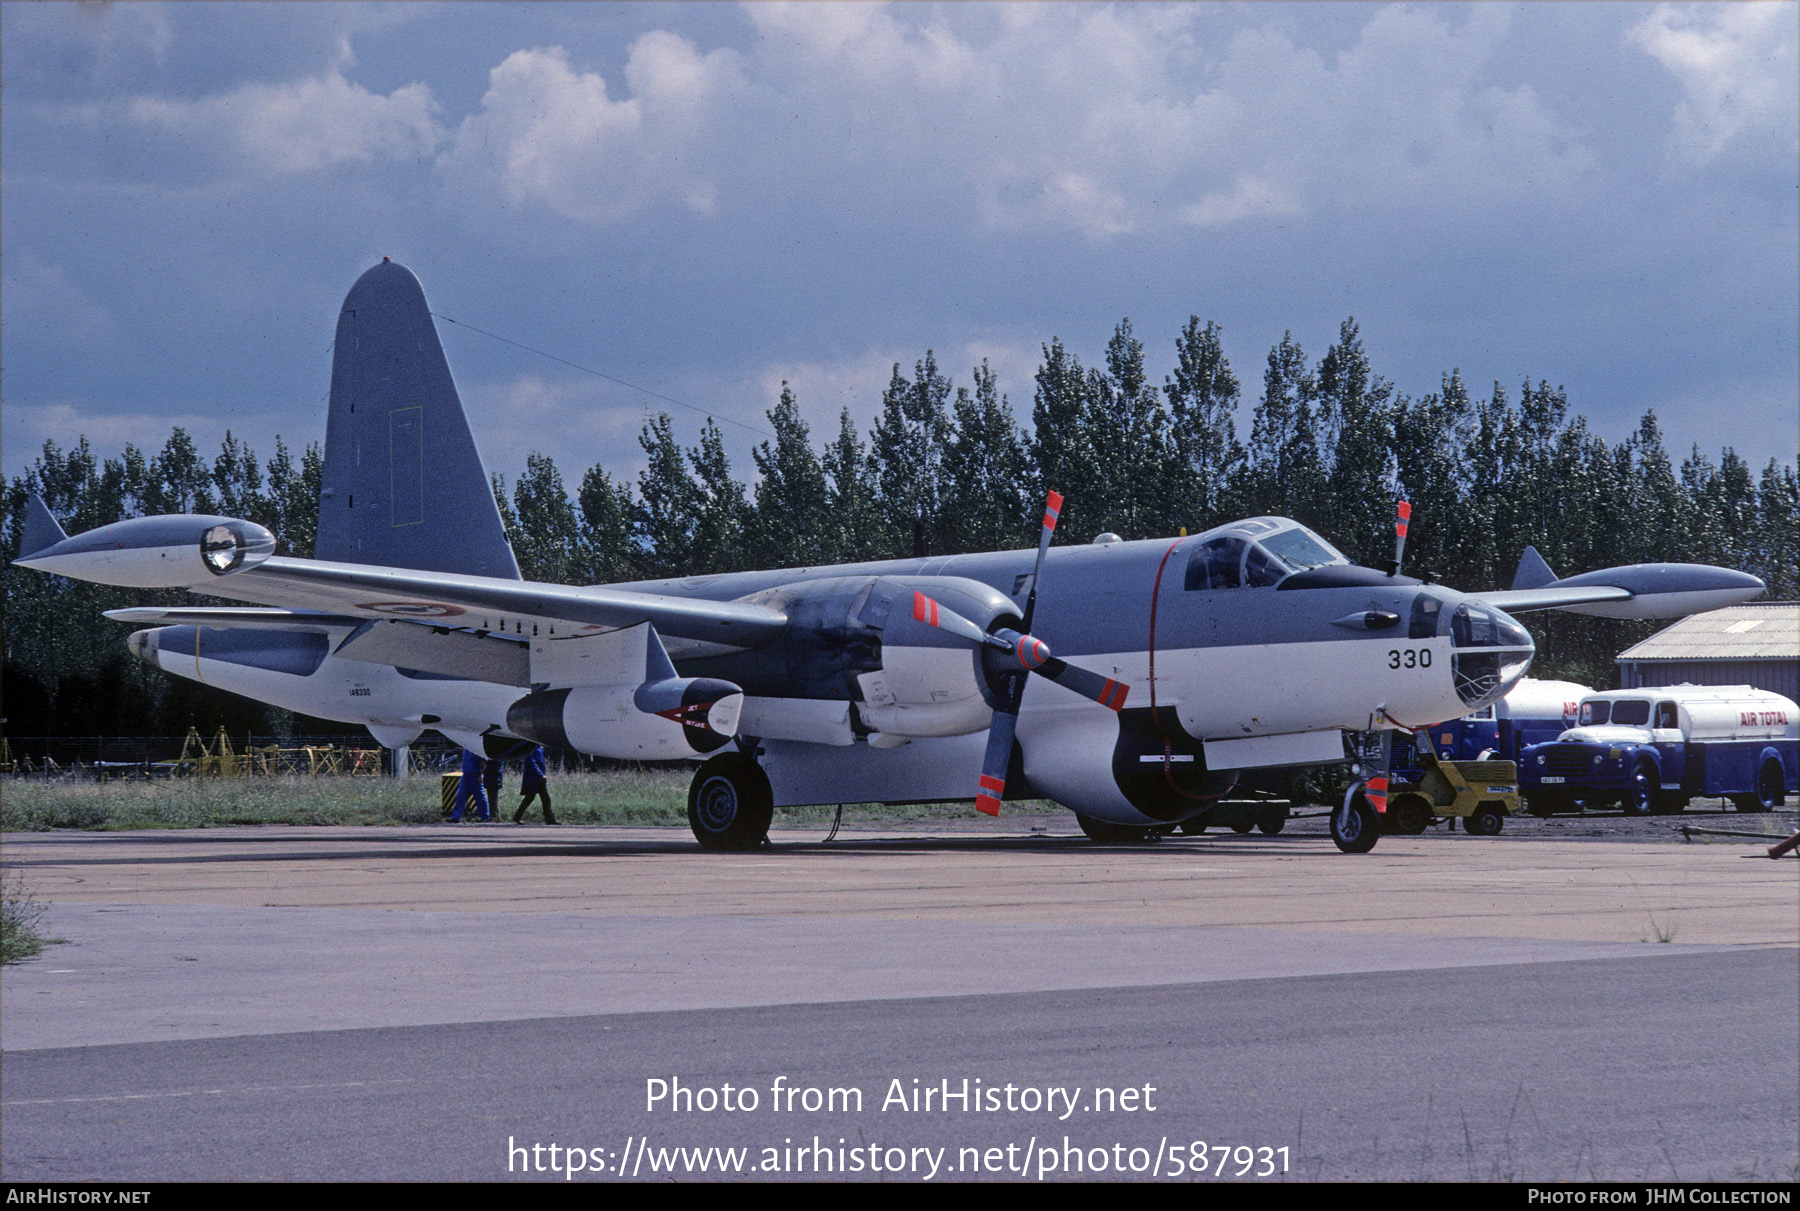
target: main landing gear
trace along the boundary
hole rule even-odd
[[[754,758],[737,750],[718,754],[701,765],[689,787],[688,816],[691,829],[702,848],[718,851],[754,849],[765,842],[773,813],[773,792],[768,778]]]

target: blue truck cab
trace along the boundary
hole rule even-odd
[[[1678,812],[1695,796],[1728,797],[1740,811],[1761,812],[1779,806],[1800,784],[1800,708],[1784,697],[1748,686],[1680,686],[1599,692],[1581,700],[1575,725],[1551,742],[1526,746],[1517,757],[1521,789],[1533,814],[1545,815],[1586,805],[1616,802],[1632,815]]]

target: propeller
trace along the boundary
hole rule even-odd
[[[1397,516],[1395,525],[1396,547],[1389,576],[1398,574],[1400,568],[1412,510],[1409,500],[1400,500],[1397,504]]]
[[[997,691],[1000,702],[994,710],[980,777],[975,808],[985,814],[998,816],[1025,684],[1033,672],[1117,712],[1123,709],[1130,687],[1125,683],[1070,664],[1054,656],[1046,643],[1030,634],[1042,571],[1063,499],[1054,490],[1048,494],[1031,585],[1019,631],[1004,627],[989,632],[919,591],[914,594],[914,619],[956,635],[993,652],[1008,654],[985,663],[1000,683]]]

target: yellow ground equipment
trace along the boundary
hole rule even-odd
[[[1416,782],[1395,782],[1391,788],[1384,832],[1415,836],[1440,819],[1460,817],[1467,833],[1489,836],[1501,833],[1505,815],[1521,812],[1516,763],[1498,760],[1455,761],[1440,759],[1426,749],[1418,755],[1424,772]]]

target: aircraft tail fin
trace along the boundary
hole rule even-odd
[[[519,572],[419,281],[408,269],[385,258],[359,278],[346,297],[336,331],[315,553],[317,559],[519,580]]]
[[[68,536],[40,496],[34,492],[28,497],[20,545],[20,558],[26,558],[65,540]]]
[[[1514,590],[1528,590],[1546,587],[1556,582],[1557,578],[1535,547],[1528,545],[1523,551],[1510,588]]]

